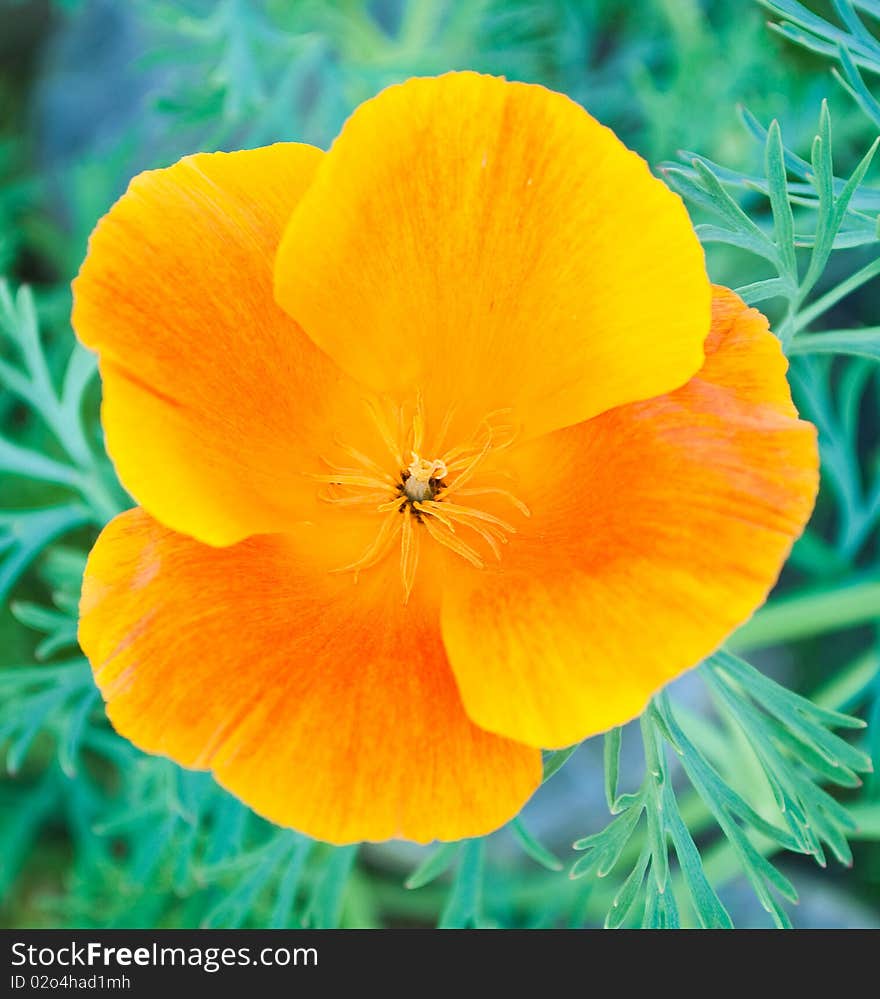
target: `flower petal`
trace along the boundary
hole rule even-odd
[[[417,385],[425,395],[427,411],[439,421],[450,407],[471,426],[492,411],[511,408],[528,436],[579,422],[611,407],[674,389],[698,371],[709,326],[710,292],[702,252],[680,199],[650,174],[645,162],[571,100],[542,88],[467,72],[393,86],[358,108],[343,129],[291,219],[276,258],[276,294],[280,303],[345,370],[377,391],[406,396]]]
[[[474,836],[489,832],[513,816],[541,781],[540,752],[479,730],[465,716],[439,635],[439,609],[429,573],[419,580],[408,605],[403,606],[395,559],[386,573],[372,569],[358,581],[326,571],[338,556],[307,526],[294,535],[255,537],[229,548],[211,548],[165,529],[141,510],[131,510],[108,524],[91,553],[85,575],[79,636],[108,704],[108,714],[119,732],[147,751],[166,754],[187,767],[211,768],[219,782],[268,819],[335,843],[400,836],[421,842]]]
[[[92,235],[88,256],[74,285],[73,325],[84,343],[99,352],[104,392],[103,420],[109,453],[125,486],[159,521],[211,544],[227,544],[253,533],[275,530],[292,518],[310,516],[316,488],[300,471],[317,467],[314,452],[329,449],[334,427],[344,420],[356,391],[343,374],[273,301],[271,268],[282,228],[313,174],[322,153],[308,145],[280,144],[247,152],[193,155],[168,168],[140,174]]]
[[[817,457],[814,427],[797,419],[785,378],[786,362],[763,317],[725,289],[716,289],[705,367],[685,386],[669,395],[623,407],[523,446],[509,456],[519,480],[517,493],[533,511],[526,534],[512,539],[495,576],[459,573],[448,577],[443,610],[443,636],[468,714],[480,726],[533,745],[561,747],[632,719],[665,682],[698,663],[764,601],[793,542],[810,516],[817,486]]]

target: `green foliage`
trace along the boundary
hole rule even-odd
[[[0,707],[0,748],[9,778],[0,786],[3,920],[13,925],[144,926],[616,926],[731,926],[734,912],[724,889],[742,877],[776,925],[787,925],[802,870],[797,857],[850,864],[855,843],[858,892],[876,901],[880,833],[880,443],[877,424],[880,332],[870,298],[880,272],[875,152],[880,108],[872,88],[880,69],[876,0],[833,0],[833,21],[792,0],[764,0],[782,40],[774,48],[755,5],[658,0],[634,8],[623,0],[482,0],[475,4],[224,0],[219,3],[136,0],[131,15],[150,52],[133,73],[156,74],[143,124],[136,115],[99,155],[92,149],[64,168],[65,227],[53,217],[44,172],[15,132],[0,128],[0,303]],[[492,837],[414,851],[402,846],[330,847],[269,824],[204,775],[143,754],[112,731],[76,639],[78,593],[86,555],[101,525],[129,504],[100,443],[94,358],[70,335],[68,284],[94,220],[117,195],[135,149],[156,166],[193,149],[245,147],[286,138],[327,144],[352,106],[397,79],[461,66],[537,81],[568,92],[652,158],[671,157],[677,145],[700,149],[662,167],[698,220],[712,275],[767,311],[791,361],[791,381],[800,411],[819,428],[823,483],[815,518],[796,548],[778,594],[696,672],[715,712],[690,708],[678,688],[658,693],[636,727],[604,736],[608,823],[590,806],[576,860],[543,815],[577,747],[545,754],[545,784],[532,810]],[[826,95],[806,58],[831,60],[842,89]],[[805,698],[736,657],[758,650]],[[88,5],[64,0],[56,23],[78,23]],[[631,779],[626,750],[641,740],[642,779]],[[726,109],[745,100],[739,125]],[[802,105],[819,124],[807,134]]]
[[[880,8],[875,0],[833,0],[833,8],[841,27],[817,15],[797,0],[758,0],[782,21],[771,25],[780,35],[810,50],[837,59],[840,68],[834,70],[834,76],[876,126],[880,128],[880,104],[869,89],[860,70],[864,69],[873,74],[880,70],[880,41],[873,35],[860,15],[864,13],[876,19],[880,16]]]
[[[730,917],[707,878],[700,853],[680,809],[665,749],[668,743],[709,815],[722,831],[760,901],[779,927],[791,926],[773,891],[794,903],[798,896],[792,884],[755,846],[756,833],[771,847],[811,855],[824,867],[824,841],[841,863],[851,863],[852,856],[845,837],[856,825],[845,809],[818,784],[819,780],[846,787],[860,786],[858,773],[872,769],[869,757],[831,732],[832,727],[864,728],[862,721],[824,709],[774,683],[733,655],[721,652],[712,657],[700,671],[715,696],[723,720],[738,729],[740,751],[732,768],[728,750],[714,759],[711,750],[691,738],[679,722],[667,693],[660,693],[640,721],[646,776],[636,793],[618,793],[619,729],[605,737],[607,799],[614,819],[604,830],[575,843],[575,849],[587,852],[572,868],[572,877],[605,877],[617,867],[626,852],[637,859],[609,907],[605,926],[616,927],[634,922],[648,929],[681,926],[677,893],[688,900],[696,925],[706,928],[731,928]],[[737,789],[739,773],[746,767],[759,767],[772,794],[774,817],[766,818],[769,802],[751,804]],[[668,849],[671,842],[679,868],[679,885],[674,884]],[[752,797],[760,783],[753,780],[748,784]],[[742,759],[747,746],[752,759]]]
[[[725,169],[701,157],[685,154],[690,160],[689,169],[668,165],[663,171],[670,184],[694,205],[717,217],[718,222],[698,225],[697,231],[704,243],[727,243],[761,258],[772,266],[773,276],[736,289],[750,305],[783,298],[788,308],[776,329],[785,347],[801,353],[810,353],[810,336],[796,336],[834,304],[877,273],[876,259],[806,308],[805,302],[825,270],[832,250],[876,244],[878,236],[876,211],[880,204],[877,193],[862,186],[880,139],[876,139],[848,178],[835,178],[832,157],[831,121],[827,103],[823,102],[818,131],[813,141],[809,165],[783,146],[780,125],[774,120],[766,131],[748,111],[743,113],[745,124],[765,146],[765,177],[758,178]],[[758,191],[769,199],[772,224],[768,231],[752,219],[729,192],[727,187]],[[865,333],[866,347],[856,353],[878,349],[877,335],[868,329]],[[795,230],[794,207],[805,220],[806,230]],[[809,248],[806,267],[799,267],[798,249]],[[800,179],[790,185],[788,172]],[[850,353],[839,348],[833,352]]]
[[[0,385],[45,424],[58,447],[60,458],[53,457],[46,451],[26,448],[0,435],[0,472],[62,487],[64,498],[50,506],[21,510],[0,511],[0,599],[4,598],[33,560],[55,539],[85,524],[101,526],[121,508],[107,481],[115,482],[105,459],[97,457],[89,443],[83,420],[83,396],[96,369],[94,357],[75,341],[64,366],[60,390],[54,383],[40,337],[36,308],[29,289],[22,287],[14,297],[7,283],[0,281],[0,335],[18,356],[19,365],[0,359]]]

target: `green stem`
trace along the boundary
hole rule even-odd
[[[871,646],[861,655],[837,672],[816,690],[811,693],[810,698],[818,706],[838,711],[849,711],[853,703],[864,697],[869,687],[876,678],[880,669],[877,651]]]
[[[880,326],[852,329],[838,329],[814,333],[805,333],[797,334],[787,342],[787,352],[789,356],[796,355],[823,353],[838,354],[846,353],[875,358],[877,351],[876,345],[871,343],[871,339],[880,335]]]
[[[758,611],[753,618],[740,628],[726,645],[733,651],[742,652],[803,639],[826,633],[867,624],[880,622],[880,578],[875,577],[830,590],[800,593],[778,599]]]
[[[99,471],[93,467],[92,471],[82,473],[77,483],[78,491],[90,508],[94,515],[93,522],[100,528],[118,515],[123,508],[102,479]]]
[[[809,306],[800,311],[795,321],[795,332],[803,330],[813,321],[833,306],[841,299],[875,276],[880,275],[880,257],[864,267],[819,298]]]

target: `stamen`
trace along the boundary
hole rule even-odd
[[[483,488],[456,489],[453,491],[459,496],[467,496],[498,495],[509,501],[520,512],[526,517],[530,517],[530,511],[528,507],[508,490],[496,487],[481,487]],[[446,495],[449,495],[453,490],[451,487],[446,490]]]
[[[450,467],[461,456],[473,454],[474,450],[473,446],[457,446],[448,450],[443,456],[442,460]]]
[[[491,445],[493,449],[500,450],[504,450],[511,446],[519,434],[520,430],[519,426],[512,424],[504,424],[491,427]]]
[[[437,451],[443,446],[455,411],[454,407],[447,410],[442,422],[434,444]]]
[[[501,550],[494,536],[487,531],[480,530],[474,527],[473,529],[480,535],[491,549],[497,561],[501,561]],[[504,541],[506,544],[506,539],[499,539]]]
[[[422,523],[432,538],[438,542],[464,558],[477,568],[484,569],[484,563],[477,552],[453,534],[445,532],[442,527],[435,524],[431,518],[426,518]]]
[[[480,462],[484,459],[491,449],[492,445],[491,440],[487,440],[475,455],[473,451],[467,452],[454,461],[447,461],[446,465],[450,472],[461,472],[462,476],[466,472],[473,476],[473,470],[479,466]]]
[[[486,565],[483,554],[461,538],[456,529],[463,527],[477,535],[497,559],[501,558],[502,547],[516,531],[514,525],[495,515],[451,499],[495,495],[509,502],[522,516],[530,516],[529,508],[508,490],[496,485],[471,485],[492,453],[509,447],[520,430],[512,423],[495,422],[507,410],[498,410],[482,421],[470,443],[449,448],[438,459],[422,458],[427,430],[424,397],[418,392],[414,407],[406,410],[411,415],[409,433],[405,433],[401,423],[405,411],[398,405],[390,410],[375,400],[366,400],[367,409],[392,462],[389,466],[338,440],[337,447],[354,463],[352,468],[325,462],[332,471],[311,476],[315,481],[328,484],[318,494],[323,501],[346,507],[362,507],[367,512],[383,515],[375,539],[355,562],[332,571],[359,573],[383,560],[400,537],[400,569],[404,592],[404,602],[408,602],[414,587],[424,529],[427,536],[481,570]],[[453,410],[447,410],[434,446],[439,450],[451,425]],[[411,462],[403,464],[403,442],[408,439]],[[510,478],[503,469],[493,468],[491,474],[496,480]],[[389,410],[397,420],[396,435],[388,418]]]
[[[356,581],[360,571],[371,567],[383,559],[401,528],[400,518],[396,516],[390,516],[385,518],[375,539],[358,560],[348,565],[331,571],[335,573],[354,572]]]
[[[343,496],[335,495],[332,484],[328,489],[320,491],[318,495],[319,499],[329,503],[344,506],[348,506],[365,505],[374,506],[381,503],[385,500],[387,493],[383,492],[376,492],[362,493],[352,496]],[[375,508],[381,510],[381,506]]]
[[[497,526],[507,533],[516,534],[516,528],[507,522],[493,515],[475,508],[460,506],[454,503],[444,502],[443,507],[445,512],[449,515],[456,515],[459,519],[472,518]],[[445,490],[437,494],[437,499],[441,500],[445,494]]]
[[[421,390],[417,390],[417,394],[415,411],[413,417],[412,448],[413,452],[419,452],[423,449],[425,426],[424,401]]]
[[[367,398],[365,404],[382,439],[398,467],[403,464],[401,447],[389,428],[384,414],[374,400]],[[401,417],[398,412],[398,425]]]
[[[453,522],[443,514],[439,503],[429,500],[424,501],[413,501],[412,506],[420,513],[432,516],[454,533],[455,530]]]
[[[489,452],[490,448],[490,443],[488,440],[480,452],[468,462],[462,459],[449,465],[450,472],[459,470],[461,467],[461,474],[457,476],[454,484],[456,488],[468,482],[473,476]]]
[[[402,495],[390,501],[383,503],[376,509],[381,512],[399,512],[408,501],[408,496]]]
[[[334,438],[334,440],[338,447],[359,464],[371,470],[384,481],[394,485],[394,478],[376,462],[356,449]],[[337,467],[327,462],[332,469]]]
[[[332,485],[358,486],[377,489],[388,489],[388,484],[375,477],[347,471],[338,473],[322,474],[312,474],[310,477],[319,482],[328,483]]]
[[[400,562],[405,594],[404,602],[407,603],[413,587],[419,558],[420,535],[413,529],[414,518],[405,514],[403,518],[402,533],[401,556]]]
[[[468,528],[478,534],[491,549],[495,555],[497,559],[500,559],[500,550],[497,544],[499,541],[503,544],[507,544],[507,539],[498,529],[491,526],[483,526],[478,522],[473,522],[460,517],[458,519],[459,525]]]

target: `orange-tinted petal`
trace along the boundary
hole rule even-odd
[[[287,227],[276,262],[277,300],[346,371],[376,390],[406,397],[417,385],[424,394],[429,421],[439,423],[451,407],[461,427],[471,427],[492,411],[510,408],[527,437],[576,423],[614,406],[679,387],[699,369],[709,324],[710,292],[701,250],[680,199],[650,174],[645,162],[571,100],[543,88],[470,73],[457,73],[393,86],[357,109],[328,153]]]
[[[439,635],[439,611],[430,572],[420,578],[407,607],[402,604],[397,564],[364,573],[360,581],[327,572],[334,559],[304,526],[298,535],[254,537],[228,549],[211,548],[167,530],[140,510],[132,510],[108,524],[90,555],[83,586],[80,639],[108,705],[108,714],[119,732],[147,751],[166,754],[187,767],[210,768],[222,784],[268,819],[335,843],[400,836],[422,842],[486,834],[513,816],[541,781],[540,752],[479,730],[465,716]]]
[[[443,636],[469,716],[482,727],[536,746],[563,746],[636,717],[659,687],[706,656],[765,599],[792,544],[810,515],[817,486],[817,457],[814,427],[797,419],[785,378],[786,362],[763,317],[727,290],[716,289],[705,367],[687,385],[670,394],[617,409],[519,448],[510,457],[519,495],[533,511],[528,528],[510,541],[496,574],[462,573],[453,564],[444,599]]]
[[[227,544],[253,533],[275,530],[292,518],[310,515],[316,487],[301,471],[321,467],[313,455],[329,450],[335,429],[345,421],[362,420],[361,410],[351,417],[353,385],[273,301],[272,264],[282,229],[318,164],[321,152],[303,144],[280,144],[247,152],[193,155],[169,168],[140,174],[97,227],[74,290],[73,324],[82,341],[99,352],[104,394],[103,420],[109,452],[126,487],[159,521],[211,544]]]

